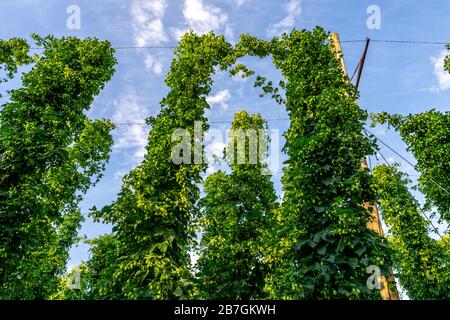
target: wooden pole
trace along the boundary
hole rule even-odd
[[[359,87],[359,85],[361,76],[364,66],[367,53],[370,41],[370,39],[368,38],[366,38],[366,42],[365,47],[363,54],[359,63],[358,72],[356,83],[355,85],[357,90]]]
[[[399,295],[395,284],[395,280],[391,269],[389,279],[383,276],[381,278],[381,286],[380,293],[383,300],[399,300]],[[367,202],[362,205],[371,213],[371,218],[367,224],[367,228],[376,232],[382,237],[384,236],[379,214],[378,209],[376,205],[371,205]],[[334,50],[339,59],[341,63],[343,74],[347,78],[347,72],[343,56],[339,37],[337,33],[331,33],[331,39],[333,43]],[[364,156],[361,160],[361,168],[365,169],[368,168],[366,159]],[[358,85],[359,83],[359,79],[362,71],[362,67],[364,64],[363,60],[359,67],[360,68],[358,75]],[[366,41],[366,47],[364,53],[364,59],[367,52],[368,44],[370,42]],[[389,289],[388,282],[391,286],[396,288],[392,290]]]

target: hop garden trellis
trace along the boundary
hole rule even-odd
[[[391,253],[383,239],[365,227],[371,216],[360,204],[377,200],[369,170],[360,168],[360,158],[375,153],[375,141],[363,135],[362,130],[368,115],[355,104],[355,89],[342,75],[339,61],[330,47],[329,35],[319,28],[311,32],[296,30],[267,42],[244,34],[236,47],[211,33],[200,36],[190,33],[185,35],[178,46],[166,83],[171,90],[161,103],[162,109],[158,116],[147,120],[151,128],[144,162],[126,176],[119,196],[112,204],[91,213],[96,219],[114,223],[113,234],[93,241],[93,256],[84,269],[83,277],[89,280],[83,293],[87,298],[140,298],[167,299],[196,297],[202,289],[196,283],[189,261],[189,251],[195,244],[196,219],[202,208],[198,205],[200,176],[207,164],[177,165],[171,162],[172,132],[178,128],[184,128],[192,132],[195,121],[202,121],[207,129],[204,112],[208,105],[205,99],[212,87],[211,76],[216,65],[234,75],[242,71],[244,78],[254,73],[241,64],[235,64],[238,59],[248,55],[262,58],[271,55],[276,68],[280,69],[286,81],[274,86],[262,76],[258,76],[255,84],[281,104],[285,104],[292,124],[286,135],[286,151],[289,157],[283,180],[285,198],[281,206],[273,209],[276,222],[267,238],[265,257],[268,271],[263,274],[264,296],[275,298],[331,299],[336,298],[379,298],[378,292],[369,290],[366,285],[366,267],[377,264],[387,276]],[[280,88],[286,90],[286,98],[281,97]]]
[[[366,267],[374,263],[387,269],[388,258],[385,243],[365,226],[371,215],[359,204],[374,199],[370,191],[370,175],[359,167],[360,158],[373,152],[374,143],[362,135],[362,122],[366,114],[354,104],[353,87],[342,78],[338,61],[330,48],[327,34],[320,28],[312,32],[295,31],[279,40],[263,41],[244,35],[234,48],[223,39],[212,34],[198,36],[191,33],[184,36],[175,52],[175,57],[165,83],[172,89],[162,103],[163,108],[159,116],[150,120],[152,127],[149,137],[148,152],[142,165],[132,171],[125,179],[124,186],[117,201],[95,215],[115,224],[115,232],[123,251],[118,253],[118,266],[114,278],[123,282],[123,296],[129,298],[147,297],[164,299],[189,296],[191,289],[188,255],[188,249],[193,240],[192,222],[197,214],[196,202],[199,194],[195,183],[200,182],[200,172],[206,169],[204,165],[175,165],[170,162],[170,133],[177,128],[192,128],[194,121],[205,121],[203,113],[207,105],[205,99],[212,85],[211,76],[216,64],[224,70],[232,66],[231,75],[242,71],[245,77],[253,74],[242,64],[233,66],[238,58],[248,55],[263,57],[271,54],[276,67],[281,69],[287,83],[279,83],[286,91],[286,104],[291,117],[291,128],[287,134],[287,152],[291,159],[284,178],[285,196],[282,213],[283,229],[290,230],[277,241],[283,241],[283,259],[273,252],[273,267],[294,278],[273,282],[268,278],[266,290],[274,297],[332,298],[337,296],[368,297],[374,295],[366,287]],[[347,155],[341,166],[333,162],[337,155],[330,152],[329,159],[322,153],[326,148],[322,143],[338,146],[343,139],[347,148],[355,148],[353,165]],[[291,183],[293,175],[300,176],[322,175],[329,184],[309,185]],[[280,103],[284,102],[277,87],[258,76],[256,84]],[[329,128],[339,122],[343,122],[341,132],[348,127],[348,136],[341,134],[339,141],[325,141],[336,133]],[[323,110],[315,110],[302,95],[323,100]],[[298,164],[319,160],[324,161],[321,167],[297,168]],[[321,118],[326,111],[336,111],[336,115],[331,122]],[[311,149],[297,160],[295,155],[305,149],[297,145],[302,142]],[[328,110],[327,101],[342,101],[342,106]],[[333,82],[341,89],[321,95]],[[321,67],[323,78],[313,82],[313,76]],[[322,131],[315,132],[315,121],[322,121]],[[310,225],[310,214],[323,217]],[[302,211],[306,220],[299,223],[295,221]],[[311,123],[300,124],[304,116],[311,117]],[[351,204],[337,198],[346,195],[351,198]],[[296,274],[295,265],[303,265],[302,274]],[[336,222],[333,214],[337,212],[343,214]],[[293,288],[282,287],[289,284],[299,285]],[[319,198],[317,192],[321,189],[325,193]],[[352,181],[343,186],[341,179]],[[325,197],[327,188],[333,191]],[[354,109],[347,107],[353,103]],[[305,202],[309,194],[312,198]]]

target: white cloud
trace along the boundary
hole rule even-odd
[[[185,0],[185,6],[183,10],[184,17],[185,17],[190,27],[192,27],[196,32],[201,33],[206,33],[212,30],[219,29],[228,19],[227,15],[223,14],[220,9],[212,6],[208,6],[203,4],[203,0]]]
[[[205,175],[206,173],[206,177],[207,176],[214,174],[216,171],[217,173],[217,170],[213,164],[209,164],[208,168],[207,169]]]
[[[137,46],[144,46],[159,45],[169,40],[164,30],[164,26],[162,20],[167,4],[167,0],[153,0],[149,1],[145,0],[134,0],[131,5],[130,12],[133,18],[132,23],[134,30],[134,41]]]
[[[146,152],[145,147],[147,143],[147,139],[149,128],[144,125],[128,125],[126,126],[121,126],[117,129],[117,135],[115,138],[114,150],[130,150],[131,148],[133,158],[136,160],[142,160]],[[115,111],[112,118],[115,123],[129,124],[136,123],[143,123],[149,115],[147,108],[143,106],[136,95],[133,91],[129,91],[113,101],[113,104]]]
[[[158,46],[169,40],[167,35],[164,29],[164,25],[162,20],[167,6],[167,0],[133,0],[130,7],[130,13],[132,17],[132,24],[134,31],[134,42],[136,46]],[[158,60],[155,56],[149,54],[145,54],[144,63],[147,69],[148,69],[153,73],[160,76],[162,72],[162,62]]]
[[[171,28],[172,35],[178,41],[184,33],[189,29],[190,29],[199,34],[204,34],[210,31],[220,31],[225,27],[229,17],[223,13],[221,9],[211,5],[206,5],[203,0],[184,0],[183,15],[185,19],[186,28]],[[231,29],[228,25],[227,34],[233,34]]]
[[[224,33],[225,38],[229,41],[233,43],[234,41],[233,42],[234,36],[234,30],[230,27],[232,26],[227,25],[225,28]]]
[[[430,91],[437,93],[444,90],[450,89],[450,75],[444,68],[444,64],[445,58],[448,53],[447,51],[442,51],[438,57],[431,57],[430,59],[434,67],[434,73],[437,79],[438,83],[437,85],[430,88]]]
[[[157,75],[161,75],[163,68],[163,66],[161,62],[157,60],[154,56],[150,54],[146,54],[145,57],[144,63],[146,67],[147,68]]]
[[[223,157],[223,152],[226,146],[223,142],[214,142],[205,146],[205,153],[209,163],[211,164],[215,159],[215,157],[219,158],[219,159]]]
[[[289,31],[294,26],[296,17],[300,15],[302,11],[301,6],[301,0],[291,0],[285,7],[285,11],[287,12],[287,16],[283,19],[277,23],[273,24],[267,29],[267,33],[269,36],[273,36],[281,34],[281,33]]]
[[[228,109],[228,105],[227,103],[229,100],[231,96],[228,89],[223,89],[225,90],[219,91],[216,95],[210,96],[209,96],[206,98],[207,102],[211,105],[217,104],[221,106],[223,110],[224,110]]]
[[[183,36],[189,29],[189,28],[182,29],[180,28],[171,27],[170,29],[173,39],[177,40],[175,41],[180,41]]]

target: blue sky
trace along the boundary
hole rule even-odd
[[[362,53],[364,44],[360,42],[344,42],[366,38],[392,40],[435,41],[450,41],[450,2],[442,0],[416,1],[344,0],[282,0],[278,1],[258,0],[72,0],[0,0],[0,38],[27,37],[32,33],[60,36],[95,37],[109,40],[115,46],[176,46],[180,35],[190,27],[200,34],[213,29],[217,34],[224,34],[229,42],[237,42],[241,33],[248,33],[266,39],[292,29],[311,29],[317,25],[340,35],[347,69],[353,71]],[[444,72],[442,67],[445,50],[443,45],[406,44],[373,42],[370,46],[360,87],[360,106],[371,112],[385,111],[405,114],[421,112],[434,108],[443,111],[450,110],[450,76]],[[117,72],[100,95],[96,99],[89,114],[93,117],[107,117],[118,123],[144,122],[146,116],[158,114],[159,102],[168,91],[163,80],[170,67],[172,49],[157,49],[123,49],[117,51]],[[212,128],[225,130],[236,111],[243,109],[253,112],[259,112],[267,119],[283,119],[287,117],[284,109],[267,97],[259,98],[259,91],[253,88],[253,80],[242,81],[219,72],[214,76],[215,84],[209,99],[211,110],[207,112]],[[120,126],[113,132],[115,142],[110,162],[103,178],[96,187],[90,190],[82,203],[82,211],[87,212],[93,205],[100,207],[113,201],[121,185],[121,177],[142,160],[149,127],[137,126]],[[375,128],[374,133],[414,163],[398,135],[383,128]],[[281,74],[273,69],[270,59],[243,59],[257,73],[279,80]],[[93,223],[88,217],[80,232],[90,238],[110,231],[111,226]],[[88,258],[88,247],[82,244],[71,250],[70,266]],[[399,162],[403,170],[415,177],[417,173],[389,149],[381,148],[382,153],[391,162]],[[370,29],[367,22],[373,12],[366,12],[372,4],[380,9],[380,28]],[[80,9],[80,29],[68,28],[67,20],[71,15],[70,4]],[[288,121],[271,120],[268,127],[282,131],[287,129]],[[281,197],[280,174],[276,172],[273,178],[277,191]],[[216,143],[210,147],[217,151],[221,145]],[[18,80],[8,85],[18,85]]]

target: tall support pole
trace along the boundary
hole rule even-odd
[[[389,279],[383,276],[381,278],[381,286],[380,293],[383,300],[399,300],[399,295],[395,284],[395,280],[391,269]],[[376,205],[372,205],[367,202],[362,205],[371,213],[371,218],[367,224],[367,228],[374,231],[382,237],[384,236],[378,209]],[[337,33],[332,33],[331,38],[335,52],[339,59],[340,60],[344,76],[347,77],[347,72],[342,52],[341,45],[339,37]],[[364,63],[365,57],[368,49],[369,39],[367,39],[365,48],[364,53],[359,65],[360,69],[358,73],[358,85]],[[361,168],[364,169],[368,168],[366,159],[364,156],[361,160]],[[391,290],[390,286],[396,288]],[[390,285],[389,287],[388,282]]]

